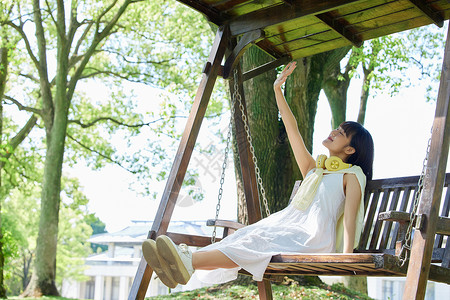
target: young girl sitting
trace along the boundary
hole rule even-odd
[[[165,285],[172,288],[179,284],[186,284],[195,270],[208,270],[198,273],[200,280],[211,283],[221,283],[235,279],[240,268],[252,274],[254,280],[261,281],[265,270],[273,255],[282,254],[352,252],[359,241],[364,213],[363,197],[366,179],[371,179],[374,147],[370,133],[356,122],[344,122],[327,137],[322,143],[329,151],[330,158],[322,166],[323,158],[316,162],[306,148],[295,119],[282,93],[281,86],[296,67],[296,63],[292,62],[286,66],[274,83],[276,101],[296,160],[304,179],[301,186],[291,202],[286,208],[240,230],[218,242],[205,247],[192,254],[185,244],[175,245],[169,237],[162,235],[155,240],[146,240],[142,246],[144,258]]]

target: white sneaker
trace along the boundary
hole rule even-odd
[[[158,277],[167,287],[171,288],[175,288],[178,284],[174,279],[171,273],[170,267],[168,265],[161,256],[157,252],[156,242],[150,239],[143,242],[142,247],[143,255],[148,265],[154,270]]]
[[[156,243],[158,252],[165,260],[168,264],[171,270],[171,272],[175,281],[183,285],[187,283],[191,277],[194,271],[192,264],[192,253],[186,244],[175,245],[173,241],[168,237],[163,235],[156,238]]]

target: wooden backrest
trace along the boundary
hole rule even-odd
[[[411,212],[413,208],[414,200],[417,190],[419,176],[413,176],[409,177],[403,177],[372,180],[367,182],[364,198],[365,212],[365,225],[361,237],[359,246],[356,250],[359,252],[382,252],[391,254],[395,254],[396,241],[401,239],[405,232],[401,232],[401,228],[400,223],[396,222],[378,220],[378,216],[381,212],[392,211]],[[439,214],[440,216],[449,217],[450,201],[450,189],[448,188],[450,181],[450,172],[446,175]],[[435,239],[434,248],[438,250],[433,255],[433,261],[441,261],[445,251],[443,247],[450,242],[445,241],[449,238],[438,234]],[[293,189],[290,200],[292,199],[301,183],[301,181],[297,181]]]
[[[395,252],[396,241],[401,239],[405,232],[400,232],[400,222],[384,221],[378,220],[378,216],[381,212],[392,211],[398,211],[410,213],[413,209],[415,196],[417,192],[419,176],[413,176],[411,177],[404,177],[372,180],[368,182],[365,191],[365,225],[362,234],[358,251],[368,251],[372,252],[377,251],[391,253]],[[439,215],[445,217],[449,217],[450,197],[450,191],[448,188],[450,180],[450,174],[446,174]],[[442,248],[447,237],[440,235],[436,235],[434,248]],[[441,259],[434,256],[435,260],[442,260],[443,248],[439,255]]]

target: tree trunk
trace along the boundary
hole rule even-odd
[[[363,125],[364,125],[366,112],[367,103],[369,95],[370,81],[370,75],[373,71],[373,67],[372,69],[367,69],[363,66],[363,73],[364,75],[362,89],[361,87],[360,105],[357,122]]]
[[[363,276],[343,276],[343,284],[348,288],[354,291],[357,291],[366,294],[368,293],[367,282],[367,277]]]
[[[285,207],[287,196],[292,185],[290,178],[292,177],[292,168],[285,162],[289,160],[289,147],[284,129],[280,127],[280,123],[278,111],[273,90],[273,83],[277,75],[275,70],[271,70],[249,80],[244,83],[245,97],[247,106],[249,125],[251,132],[256,155],[269,208],[272,212],[277,211]],[[244,56],[242,60],[242,66],[244,71],[250,70],[272,60],[272,58],[256,47],[251,47]],[[261,211],[266,211],[263,207]]]
[[[8,60],[8,49],[2,46],[0,49],[0,151],[4,152],[3,151],[3,98],[5,90],[7,74]],[[0,298],[6,298],[6,290],[4,282],[4,263],[5,261],[3,249],[3,240],[2,215],[2,203],[4,196],[2,185],[2,168],[0,165]]]
[[[330,70],[326,72],[323,85],[323,89],[328,100],[331,110],[332,115],[332,119],[331,124],[332,128],[337,128],[340,124],[346,120],[347,98],[347,93],[350,81],[349,77],[347,73],[341,74],[339,65],[337,65]]]
[[[67,41],[64,35],[58,33],[57,38],[57,59],[56,88],[54,98],[43,98],[44,103],[54,103],[53,115],[51,121],[44,122],[47,134],[47,146],[42,187],[40,218],[33,275],[27,288],[23,295],[28,296],[51,295],[60,296],[55,283],[56,271],[56,260],[60,202],[61,180],[65,141],[68,119],[68,111],[70,104],[67,94],[68,62],[69,53],[68,52]],[[57,21],[60,31],[65,33],[65,16],[63,3],[58,3],[57,14]],[[41,85],[48,86],[49,84],[45,76],[41,80]],[[35,21],[38,27],[41,25],[38,15]],[[40,53],[45,50],[45,44],[41,44]],[[46,57],[42,53],[40,57]]]

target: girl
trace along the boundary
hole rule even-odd
[[[221,241],[203,248],[192,254],[185,244],[176,245],[166,236],[160,236],[155,240],[148,240],[143,243],[143,255],[150,266],[167,286],[174,287],[179,283],[186,284],[195,270],[208,270],[198,273],[200,280],[211,283],[221,283],[235,279],[239,269],[243,268],[251,274],[256,281],[261,281],[265,270],[273,255],[284,254],[345,252],[350,254],[359,241],[364,216],[362,201],[366,179],[372,178],[373,151],[373,142],[370,133],[359,124],[354,122],[344,122],[321,143],[329,150],[330,158],[325,164],[330,170],[325,170],[320,166],[316,166],[316,162],[308,151],[299,132],[296,120],[289,107],[280,88],[297,65],[292,61],[281,73],[274,83],[276,101],[296,160],[304,179],[302,185],[290,204],[284,209],[258,222],[238,230]]]

